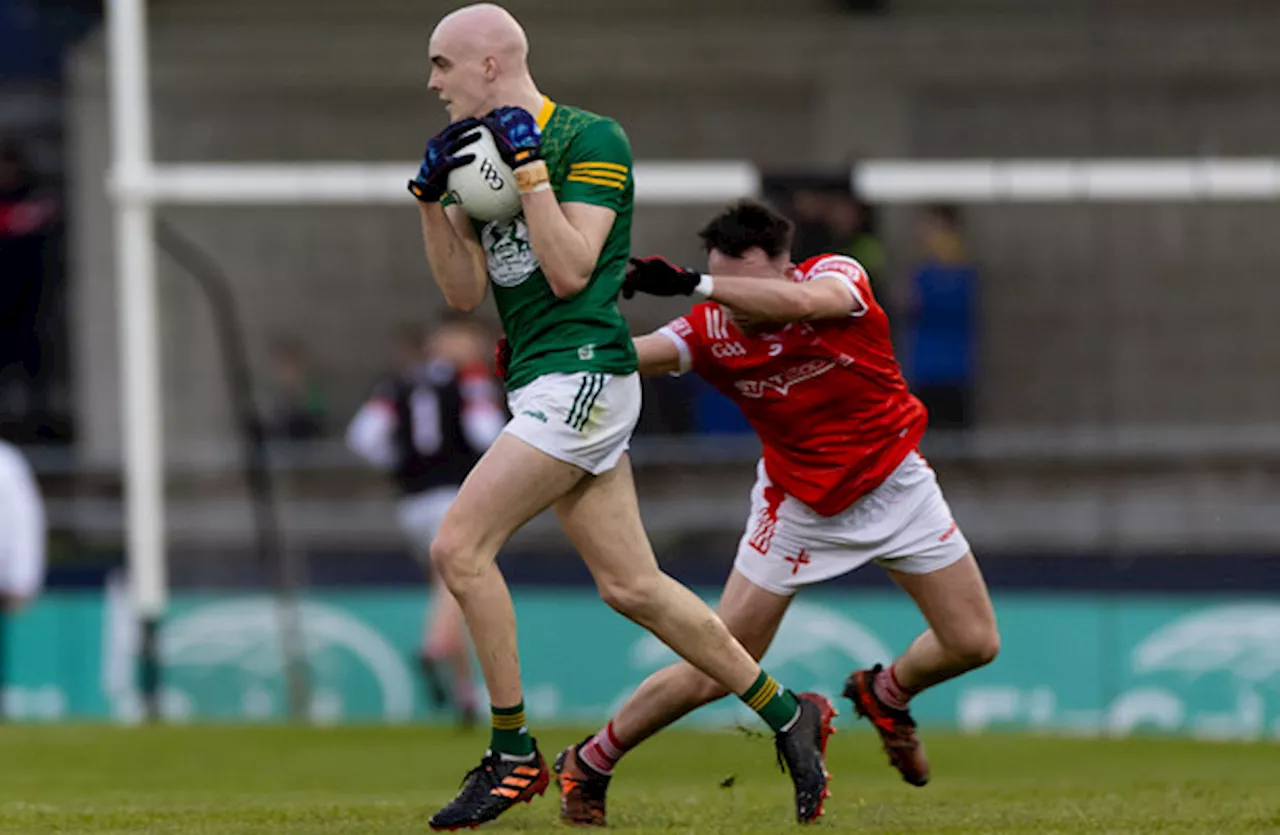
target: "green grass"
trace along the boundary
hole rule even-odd
[[[0,833],[200,833],[425,834],[427,816],[451,796],[463,772],[477,761],[486,737],[432,729],[111,728],[0,726]],[[935,781],[924,790],[907,787],[890,771],[868,730],[845,727],[832,741],[833,797],[818,831],[878,833],[1211,833],[1280,832],[1280,746],[1199,743],[1148,739],[1127,741],[927,734]],[[619,769],[609,801],[613,828],[630,833],[776,833],[792,827],[789,781],[776,769],[770,740],[738,733],[670,732],[633,753]],[[498,832],[559,832],[554,786],[546,797],[512,811],[486,829]],[[541,730],[541,742],[548,759],[580,732]],[[732,774],[732,787],[720,786]]]

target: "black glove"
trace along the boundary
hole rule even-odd
[[[448,190],[448,175],[453,170],[471,163],[475,158],[474,154],[457,155],[459,151],[479,139],[479,133],[474,130],[481,123],[472,117],[451,124],[435,137],[428,141],[421,166],[416,177],[408,182],[408,189],[419,201],[430,203],[439,202]]]
[[[703,277],[698,271],[681,267],[660,256],[650,256],[643,258],[630,258],[622,291],[624,298],[631,299],[638,293],[660,296],[692,295]]]

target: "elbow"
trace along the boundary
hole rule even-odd
[[[548,273],[548,281],[555,296],[559,299],[566,299],[570,298],[583,290],[589,282],[590,274],[572,271],[563,271],[555,274]]]
[[[445,299],[446,303],[450,309],[459,312],[468,313],[473,312],[480,307],[483,301],[483,296],[475,297],[468,295],[446,294]]]
[[[806,294],[801,294],[788,305],[787,317],[787,321],[805,321],[816,317],[819,313],[818,307],[810,297]]]

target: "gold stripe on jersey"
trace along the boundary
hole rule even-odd
[[[622,183],[627,182],[627,175],[615,172],[592,169],[571,169],[568,173],[572,176],[587,176],[610,180]]]
[[[570,163],[570,169],[581,168],[599,168],[615,170],[626,174],[631,169],[620,163]]]
[[[611,187],[621,190],[625,188],[624,182],[601,179],[580,175],[572,174],[566,178],[566,181]]]

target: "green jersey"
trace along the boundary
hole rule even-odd
[[[634,189],[629,139],[616,121],[576,108],[553,104],[548,98],[537,118],[542,131],[540,151],[547,165],[553,190],[560,203],[579,202],[611,208],[617,214],[587,285],[568,299],[556,298],[533,250],[523,213],[508,221],[472,222],[487,259],[487,269],[512,355],[505,383],[514,390],[545,374],[587,371],[626,375],[638,369],[629,329],[616,304],[630,253]]]

